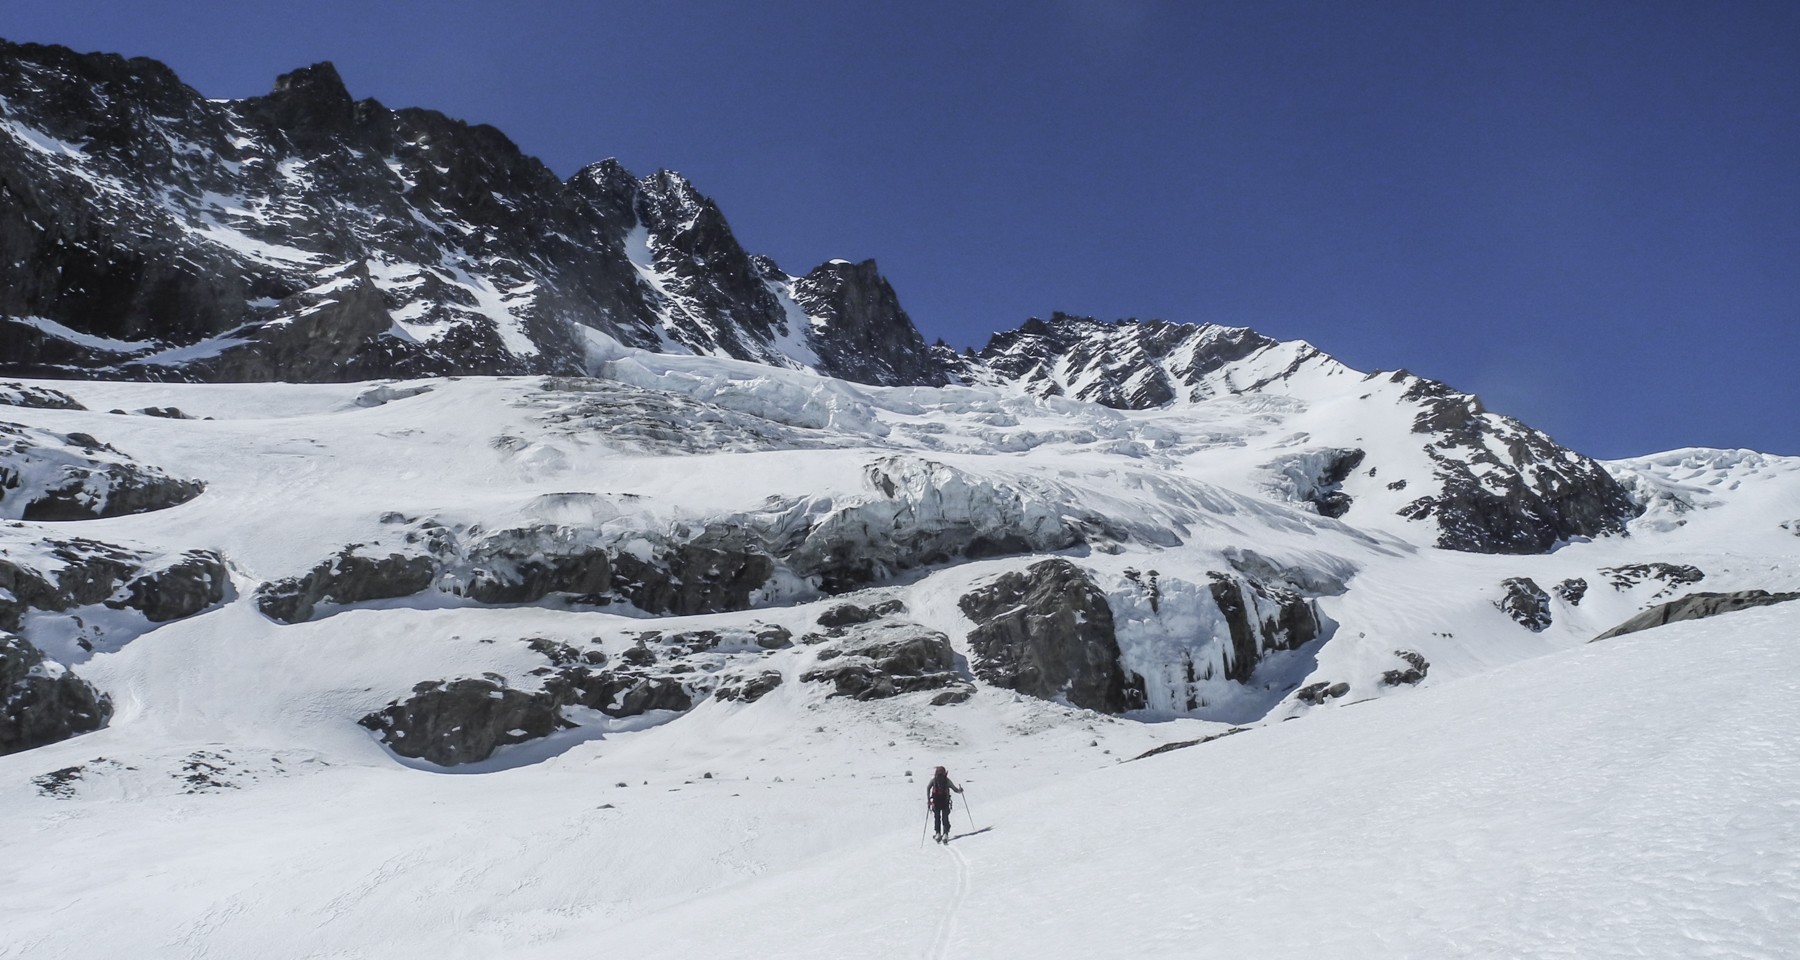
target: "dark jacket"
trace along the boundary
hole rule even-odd
[[[951,792],[962,793],[962,788],[950,780],[947,775],[934,775],[933,779],[928,782],[927,791],[927,798],[928,806],[932,809],[950,809],[952,805]]]

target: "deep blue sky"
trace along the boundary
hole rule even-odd
[[[1214,2],[1075,0],[1006,3],[848,2],[311,2],[61,0],[0,8],[0,36],[158,57],[209,97],[263,94],[277,73],[329,58],[354,93],[496,125],[563,175],[610,155],[640,173],[676,168],[719,202],[746,246],[799,273],[830,257],[876,258],[924,333],[964,346],[1049,311],[1230,323],[1311,342],[1362,370],[1402,368],[1447,381],[1595,456],[1627,456],[1691,444],[1800,452],[1800,2]]]

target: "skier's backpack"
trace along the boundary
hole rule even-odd
[[[947,776],[940,776],[933,779],[928,788],[928,798],[930,805],[934,808],[948,808],[950,804],[950,795],[949,782]]]

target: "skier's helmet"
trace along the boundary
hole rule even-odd
[[[947,775],[947,771],[945,767],[941,766],[936,766],[934,776],[943,776]]]

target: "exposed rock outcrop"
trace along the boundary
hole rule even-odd
[[[410,596],[426,589],[433,583],[441,567],[439,559],[427,553],[406,553],[367,554],[352,546],[316,566],[305,575],[266,583],[258,591],[256,601],[263,614],[284,623],[300,623],[312,618],[319,603],[346,604]]]
[[[1322,705],[1327,699],[1339,699],[1346,695],[1350,688],[1349,684],[1344,682],[1319,681],[1299,688],[1294,692],[1295,700],[1314,706]]]
[[[230,580],[222,557],[213,551],[188,551],[171,559],[143,551],[86,539],[42,541],[34,559],[17,556],[0,556],[0,630],[18,630],[26,613],[32,610],[60,613],[100,604],[110,609],[139,611],[152,624],[188,617],[224,599]]]
[[[1544,553],[1565,540],[1625,533],[1627,522],[1642,512],[1623,486],[1600,463],[1560,446],[1545,435],[1511,418],[1489,413],[1475,396],[1401,372],[1394,379],[1411,383],[1404,397],[1420,405],[1413,432],[1434,437],[1423,449],[1433,463],[1440,491],[1414,500],[1400,514],[1413,519],[1435,519],[1440,528],[1439,547],[1470,552],[1512,554]]]
[[[959,686],[965,683],[955,670],[955,654],[946,635],[908,621],[882,620],[856,625],[841,642],[821,648],[817,656],[818,665],[800,676],[803,682],[832,683],[836,695],[862,700],[884,699],[905,693]]]
[[[111,700],[58,662],[46,658],[40,649],[15,634],[0,632],[0,756],[57,742],[104,727],[113,714]]]
[[[1107,598],[1083,569],[1063,558],[1038,562],[1023,572],[1008,573],[960,598],[959,607],[977,625],[968,637],[974,656],[972,668],[976,676],[990,683],[1046,700],[1062,700],[1076,706],[1114,715],[1142,705],[1141,690],[1119,665],[1120,651]]]
[[[715,698],[722,701],[738,701],[746,703],[756,702],[780,686],[783,680],[782,673],[772,671],[763,671],[747,676],[735,675],[726,678],[715,693]]]
[[[1319,637],[1321,626],[1315,606],[1296,592],[1246,578],[1236,578],[1214,573],[1210,587],[1213,598],[1229,627],[1231,654],[1225,665],[1224,676],[1240,683],[1248,683],[1257,665],[1269,651],[1295,649]]]
[[[10,406],[47,409],[84,410],[84,406],[65,393],[57,390],[14,382],[0,382],[0,406]]]
[[[889,599],[866,608],[851,604],[841,604],[828,609],[818,617],[817,622],[820,626],[828,628],[838,628],[868,623],[905,610],[905,604],[897,599]]]
[[[1585,597],[1589,588],[1589,584],[1585,578],[1568,578],[1557,584],[1554,589],[1557,596],[1572,606],[1578,606]]]
[[[995,334],[979,356],[998,378],[1020,383],[1039,396],[1065,396],[1123,409],[1148,409],[1179,400],[1198,400],[1222,391],[1209,375],[1276,343],[1271,339],[1244,328],[1129,320],[1112,323],[1058,312],[1047,321],[1033,317],[1016,329]]]
[[[1503,595],[1494,605],[1522,626],[1535,632],[1541,632],[1551,626],[1553,621],[1549,597],[1530,577],[1516,577],[1502,581]]]
[[[1755,607],[1800,600],[1800,593],[1772,593],[1761,589],[1723,593],[1692,593],[1670,602],[1664,603],[1643,612],[1594,638],[1597,641],[1649,629],[1678,621],[1693,620]]]
[[[426,760],[444,767],[487,759],[499,746],[540,738],[567,724],[560,715],[559,697],[547,692],[528,692],[512,688],[499,679],[491,677],[419,683],[412,696],[362,718],[360,724],[381,734],[388,747],[400,756]]]
[[[1599,572],[1616,590],[1623,591],[1634,588],[1643,583],[1653,581],[1660,583],[1653,596],[1660,597],[1671,595],[1681,588],[1704,580],[1706,575],[1702,570],[1691,565],[1651,562],[1629,564],[1613,567],[1601,568]]]
[[[1391,670],[1383,672],[1382,681],[1383,686],[1415,685],[1422,681],[1428,673],[1430,664],[1421,654],[1415,651],[1395,650],[1394,654],[1407,663],[1404,669]]]
[[[0,753],[33,748],[103,727],[113,711],[108,697],[71,671],[69,665],[82,663],[97,649],[116,649],[156,624],[190,616],[224,600],[230,582],[223,558],[211,551],[191,551],[171,556],[81,538],[36,541],[24,549],[0,540]],[[108,611],[126,612],[133,616],[94,615]]]
[[[0,518],[52,521],[85,520],[141,513],[175,506],[197,497],[206,487],[201,481],[173,478],[158,468],[142,463],[82,432],[65,434],[14,424],[0,423]]]
[[[23,375],[248,380],[342,380],[442,374],[580,373],[586,362],[579,326],[591,326],[629,346],[656,347],[670,341],[692,351],[792,367],[807,361],[836,376],[873,383],[943,383],[945,365],[925,346],[873,264],[829,264],[800,279],[743,250],[716,205],[671,171],[637,179],[614,161],[598,162],[564,181],[493,128],[353,98],[330,63],[282,74],[268,96],[209,101],[153,60],[0,41],[0,88],[9,124],[0,134],[0,248],[12,252],[0,266],[0,326],[10,347],[0,366]]]
[[[937,386],[947,382],[946,366],[933,355],[900,304],[892,286],[879,274],[874,259],[854,263],[837,259],[818,267],[793,283],[793,297],[810,315],[821,319],[806,331],[822,368],[841,378],[869,384],[917,384]]]
[[[626,670],[592,671],[581,666],[563,670],[547,687],[560,697],[558,706],[568,703],[589,707],[616,718],[640,716],[651,711],[667,711],[684,712],[692,708],[696,699],[694,692],[679,678],[669,675],[654,675]]]

